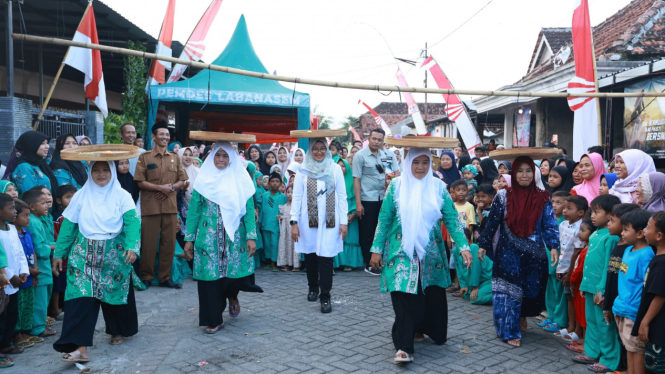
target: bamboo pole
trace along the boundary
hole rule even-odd
[[[47,107],[63,69],[70,50],[71,46],[69,46],[61,64],[55,76],[46,98],[42,105],[39,115],[33,126],[33,130],[37,130],[42,118],[45,111]],[[91,6],[93,0],[89,0],[88,4],[78,25],[77,30],[80,26],[87,13]],[[11,35],[14,36],[15,34]]]
[[[80,47],[114,53],[170,62],[198,68],[263,79],[301,84],[327,87],[379,91],[425,93],[452,95],[459,95],[521,97],[565,98],[574,97],[614,98],[635,97],[665,97],[665,92],[604,93],[600,92],[571,94],[567,92],[540,92],[518,91],[491,91],[475,90],[402,87],[391,85],[376,85],[327,81],[268,74],[250,71],[181,59],[128,49],[89,43],[77,42],[55,38],[35,36],[15,33],[11,36],[16,40],[31,42]]]

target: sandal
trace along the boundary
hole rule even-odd
[[[579,336],[574,332],[561,336],[564,341],[571,342],[575,342],[580,340]]]
[[[521,347],[521,340],[519,339],[512,339],[506,342],[506,343],[512,347],[517,348]]]
[[[117,337],[112,337],[110,341],[110,344],[113,345],[120,345],[124,343],[125,341],[123,336],[119,336]]]
[[[57,333],[56,331],[51,329],[47,327],[42,333],[37,336],[42,337],[48,337],[56,335]]]
[[[557,337],[563,338],[563,336],[565,336],[569,334],[567,328],[565,328],[553,333],[554,336]]]
[[[6,356],[0,358],[0,369],[7,368],[11,367],[15,365],[11,358]]]
[[[562,330],[562,328],[556,323],[553,323],[546,325],[543,329],[546,331],[554,333],[555,332]]]
[[[240,306],[239,301],[233,306],[229,305],[229,313],[230,317],[235,318],[239,315],[240,311]],[[235,313],[231,311],[234,309],[236,309]]]
[[[614,371],[605,366],[599,363],[594,363],[594,364],[587,367],[587,369],[593,372],[598,373],[606,373]]]
[[[540,327],[544,327],[554,322],[550,319],[544,319],[546,320],[541,320],[536,324]]]
[[[74,351],[70,353],[66,353],[62,358],[62,361],[71,362],[78,362],[82,363],[89,362],[89,361],[88,357],[82,357],[81,352],[77,350]]]
[[[578,345],[574,344],[570,344],[566,346],[566,348],[574,352],[576,352],[582,354],[584,353],[584,348]]]
[[[394,363],[409,363],[414,361],[413,355],[411,355],[401,350],[398,350],[394,358]]]
[[[458,291],[456,291],[452,293],[452,296],[455,297],[461,297],[461,293]]]
[[[292,272],[300,272],[300,269],[298,268],[294,268],[293,267]]]
[[[548,313],[546,311],[542,311],[540,315],[535,318],[540,321],[544,320],[548,320],[549,318]]]
[[[453,292],[459,291],[459,288],[454,285],[452,285],[446,289],[446,292],[452,293]]]
[[[24,349],[20,347],[17,347],[13,345],[9,347],[6,347],[9,349],[0,351],[0,353],[5,354],[20,354],[24,353]]]
[[[290,270],[285,266],[281,268],[280,267],[280,271],[284,272],[288,272]]]
[[[225,325],[221,324],[211,329],[212,328],[208,327],[203,331],[207,334],[215,334],[225,327],[223,326]]]
[[[15,346],[26,349],[29,348],[34,347],[35,343],[31,342],[27,339],[13,344],[15,344]]]
[[[46,324],[47,327],[50,327],[54,325],[56,321],[56,319],[51,317],[47,317]]]
[[[41,343],[43,343],[45,341],[44,338],[36,336],[32,336],[26,340],[28,340],[28,341],[36,344]]]
[[[271,271],[274,272],[278,272],[281,270],[276,267],[271,267]]]
[[[587,364],[587,365],[596,363],[597,362],[593,359],[583,354],[581,355],[577,355],[572,357],[572,360],[577,363],[583,364]]]

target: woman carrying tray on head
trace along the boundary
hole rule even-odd
[[[416,333],[426,334],[438,345],[446,343],[447,337],[448,311],[445,289],[451,285],[448,262],[440,227],[441,219],[459,247],[464,259],[464,266],[470,267],[473,260],[466,240],[457,218],[458,214],[451,197],[442,181],[432,176],[430,152],[428,148],[416,148],[413,143],[403,163],[403,174],[393,180],[387,190],[382,206],[375,238],[372,248],[371,266],[381,270],[381,292],[389,292],[396,318],[391,331],[396,352],[394,362],[413,362],[414,340]]]
[[[214,334],[224,327],[222,315],[226,307],[226,298],[230,300],[229,313],[231,317],[236,317],[240,312],[240,305],[237,298],[239,291],[254,292],[264,292],[254,282],[254,255],[256,248],[255,208],[253,198],[255,191],[254,185],[241,160],[231,144],[227,141],[218,141],[214,145],[210,154],[204,162],[196,180],[189,207],[185,239],[185,252],[189,258],[194,260],[193,278],[197,280],[199,303],[199,325],[205,327],[205,334]]]
[[[93,163],[86,183],[75,195],[63,214],[64,218],[59,234],[52,262],[53,273],[57,276],[62,270],[63,259],[68,259],[65,305],[66,310],[61,337],[53,345],[54,349],[65,354],[62,359],[71,362],[89,362],[87,347],[93,345],[93,337],[100,307],[106,324],[106,332],[111,335],[111,345],[123,344],[125,337],[134,336],[138,331],[138,322],[131,275],[133,263],[138,256],[140,245],[140,221],[131,195],[121,187],[116,175],[116,168],[113,161],[98,161]],[[90,146],[84,151],[93,153],[96,146]],[[127,153],[119,157],[127,160]]]

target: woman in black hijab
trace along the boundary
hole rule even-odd
[[[254,144],[249,147],[246,152],[246,158],[253,162],[258,162],[259,165],[258,170],[264,175],[270,175],[270,167],[266,167],[264,156],[260,149],[258,145]],[[264,170],[267,170],[267,173],[264,173]]]
[[[550,177],[548,181],[549,182],[548,186],[551,193],[559,191],[563,191],[570,192],[570,191],[574,185],[572,174],[569,170],[564,164],[554,167],[550,172]]]
[[[117,161],[116,159],[115,164],[117,171],[117,178],[120,183],[121,187],[126,191],[130,193],[135,204],[138,200],[140,190],[137,183],[129,171],[130,168],[129,164],[129,160],[125,160]]]
[[[483,171],[483,177],[482,184],[488,184],[492,185],[495,178],[497,178],[499,175],[498,169],[497,169],[493,160],[488,158],[486,158],[481,161],[481,168]]]
[[[475,166],[478,172],[474,179],[475,179],[478,185],[482,184],[483,178],[483,172],[482,168],[480,164],[482,160],[478,157],[474,157],[472,158],[471,159],[471,164]]]
[[[20,157],[17,159],[15,169],[11,171],[11,180],[17,187],[19,191],[19,197],[28,190],[36,186],[46,186],[52,194],[58,185],[56,177],[46,161],[45,158],[48,153],[48,137],[43,133],[36,131],[29,131],[22,134],[16,143],[16,148],[23,151]]]
[[[56,139],[55,146],[55,150],[53,154],[50,166],[56,176],[59,185],[69,184],[73,185],[78,189],[82,188],[88,178],[88,172],[83,161],[75,161],[63,160],[61,157],[61,152],[64,148],[65,144],[68,140],[72,141],[76,143],[75,137],[71,134],[62,134]]]

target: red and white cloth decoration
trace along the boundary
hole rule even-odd
[[[206,46],[205,41],[208,32],[222,4],[222,0],[214,0],[212,2],[200,20],[187,42],[179,58],[194,61],[200,61],[205,51]],[[176,64],[172,71],[167,83],[178,81],[187,68],[188,65]]]
[[[108,114],[108,108],[106,100],[105,88],[101,58],[101,54],[99,50],[75,47],[70,47],[64,63],[80,71],[85,74],[84,85],[86,98],[92,100],[100,110],[105,118]],[[99,44],[94,13],[92,6],[89,7],[74,36],[73,41],[86,43]]]
[[[473,153],[474,149],[482,144],[482,143],[470,117],[458,95],[451,95],[443,94],[443,98],[447,105],[445,110],[449,119],[455,123],[460,134],[469,152]],[[453,86],[434,58],[431,56],[422,63],[421,68],[428,69],[440,89],[453,89]]]
[[[380,126],[385,131],[386,135],[392,135],[392,133],[388,125],[382,117],[375,111],[371,107],[361,100],[360,101],[359,99],[358,104],[363,104],[369,111],[373,116],[376,124]]]
[[[426,127],[421,114],[417,105],[411,93],[405,92],[404,95],[407,102],[408,108],[408,114],[412,116],[415,127],[418,135],[424,135],[428,134]],[[396,75],[398,82],[400,87],[409,88],[408,84],[402,73],[399,67],[398,68]]]
[[[568,93],[591,93],[596,92],[596,73],[594,67],[595,54],[593,46],[589,12],[588,0],[575,0],[574,5],[574,10],[572,22],[573,51],[574,55],[576,76],[568,84]],[[587,151],[589,147],[598,145],[599,137],[598,99],[594,98],[569,97],[568,102],[569,106],[574,112],[573,147],[573,158],[578,161]]]
[[[174,24],[175,4],[175,0],[169,0],[165,18],[164,18],[157,45],[156,52],[157,55],[167,56],[172,57],[172,37]],[[157,60],[153,60],[147,85],[149,86],[154,85],[163,84],[166,82],[165,73],[165,69],[171,69],[171,63],[169,62]]]

